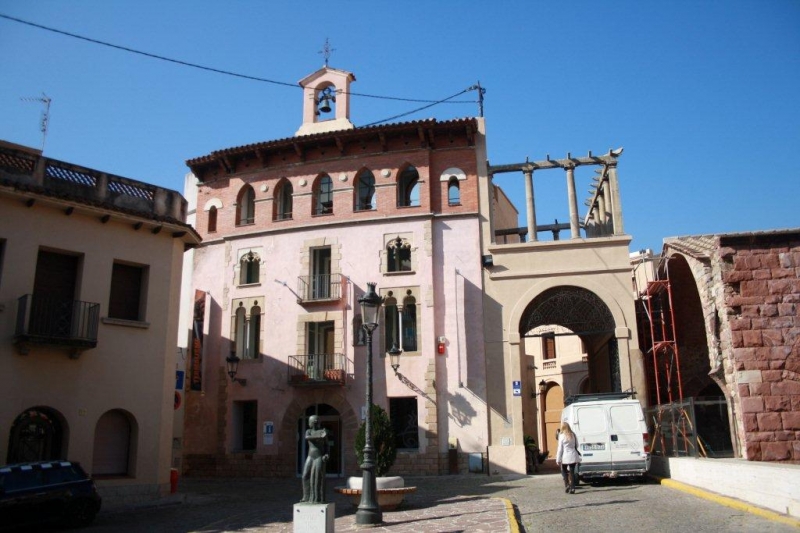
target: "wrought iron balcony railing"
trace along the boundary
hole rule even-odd
[[[298,276],[298,293],[300,303],[308,302],[323,301],[340,300],[342,293],[342,274],[327,274],[321,275]]]
[[[334,354],[309,354],[288,356],[288,383],[294,386],[344,386],[346,374],[346,360],[344,355],[340,353]]]
[[[57,299],[48,295],[28,294],[18,298],[18,305],[15,335],[15,342],[20,345],[33,344],[44,344],[73,347],[79,349],[94,348],[97,344],[97,338],[100,308],[100,304],[88,302]]]

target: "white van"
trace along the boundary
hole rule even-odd
[[[562,412],[561,420],[568,423],[578,438],[578,449],[583,457],[578,469],[580,479],[603,478],[614,478],[624,476],[644,476],[650,468],[649,437],[642,406],[633,393],[603,393],[574,395],[565,399],[566,406]]]

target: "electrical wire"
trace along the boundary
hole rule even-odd
[[[53,28],[0,13],[0,18],[9,20],[40,29],[107,47],[147,57],[220,74],[266,83],[295,88],[302,88],[296,83],[285,82],[243,74],[180,60],[127,47]],[[433,105],[441,103],[477,103],[473,101],[459,101],[449,102],[453,97],[438,101],[366,94],[352,92],[336,91],[340,94],[348,94],[356,96],[379,99],[423,103],[429,103]],[[431,106],[426,106],[418,110],[426,109]],[[464,94],[465,90],[457,94]],[[384,120],[372,124],[378,124]],[[397,116],[414,113],[412,112]]]
[[[367,124],[362,127],[367,127],[377,125],[421,111],[428,108],[432,107],[437,104],[446,102],[446,101],[461,95],[473,89],[474,88],[470,87],[459,92],[449,97],[442,100],[433,102],[428,105],[415,109],[405,113],[400,114],[378,121]]]

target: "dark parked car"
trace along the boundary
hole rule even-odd
[[[13,464],[0,467],[0,529],[34,524],[57,523],[72,527],[85,526],[93,521],[101,506],[101,499],[94,484],[78,463],[67,461],[47,461],[43,462]]]

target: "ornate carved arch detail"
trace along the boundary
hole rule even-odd
[[[520,322],[520,334],[524,335],[536,327],[551,324],[560,325],[576,333],[611,331],[615,330],[615,322],[613,316],[605,302],[594,293],[586,289],[573,286],[559,286],[547,290],[534,299],[525,311]]]

